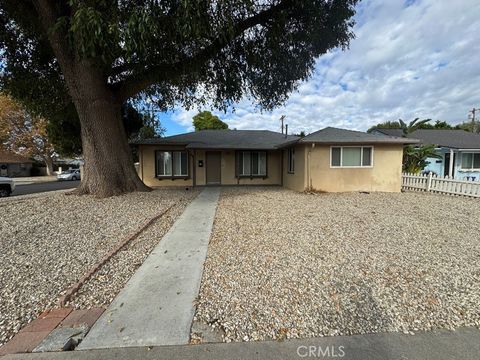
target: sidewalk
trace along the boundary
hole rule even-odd
[[[241,343],[170,346],[154,347],[114,348],[110,349],[66,352],[61,353],[25,354],[5,356],[2,360],[26,359],[37,360],[92,360],[96,359],[109,360],[178,360],[189,359],[204,360],[247,359],[270,360],[295,359],[387,360],[451,360],[455,359],[470,360],[478,360],[480,352],[480,330],[471,328],[466,328],[453,332],[447,331],[427,332],[410,335],[395,333],[329,337],[287,341],[281,342],[245,342]]]
[[[198,294],[211,231],[220,190],[216,188],[206,188],[189,205],[130,280],[124,288],[89,332],[78,348],[79,350],[133,346],[151,346],[188,344],[190,337],[190,331],[195,309],[194,303]]]

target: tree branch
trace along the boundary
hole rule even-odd
[[[67,36],[58,29],[56,31],[52,31],[52,29],[61,15],[56,12],[55,7],[55,0],[34,0],[33,3],[36,10],[40,18],[40,22],[51,46],[57,60],[64,75],[65,80],[73,85],[74,83],[74,58],[69,51],[69,45],[67,41]]]
[[[153,85],[161,81],[165,81],[199,69],[207,62],[217,55],[220,51],[228,45],[245,31],[257,25],[265,24],[269,20],[276,14],[286,9],[295,2],[292,0],[283,0],[278,4],[271,7],[270,8],[237,23],[234,27],[229,38],[223,36],[229,32],[226,31],[213,40],[211,44],[193,56],[186,58],[174,63],[163,63],[147,69],[141,74],[132,75],[132,76],[115,85],[117,96],[122,102]]]

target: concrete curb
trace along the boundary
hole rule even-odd
[[[73,284],[66,292],[62,297],[60,297],[58,302],[60,307],[65,307],[66,304],[83,285],[89,279],[108,261],[116,254],[125,246],[130,242],[136,238],[151,225],[157,220],[163,216],[174,207],[177,203],[174,203],[162,212],[156,215],[147,221],[138,229],[132,234],[119,243],[111,250],[98,262],[83,275],[80,280]]]
[[[57,180],[56,174],[55,176],[48,176],[28,177],[17,177],[11,178],[16,182],[14,183],[18,185],[31,184],[45,183],[52,182],[56,182]]]
[[[3,203],[7,203],[18,202],[42,197],[56,194],[61,193],[66,193],[71,191],[75,189],[62,189],[60,190],[54,190],[41,192],[32,194],[19,195],[9,196],[11,197],[0,198],[0,204]]]

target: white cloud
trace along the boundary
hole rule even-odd
[[[480,73],[478,65],[478,55],[480,51],[480,5],[477,0],[440,1],[436,0],[401,1],[365,0],[359,5],[355,30],[356,38],[347,52],[335,51],[320,58],[317,62],[316,70],[311,79],[301,84],[297,92],[293,93],[285,105],[270,112],[260,113],[247,99],[236,104],[236,111],[232,113],[217,113],[231,128],[246,129],[264,129],[279,130],[279,118],[284,113],[292,132],[306,131],[310,132],[328,126],[365,130],[376,123],[401,118],[409,120],[415,117],[428,117],[456,123],[464,121],[470,108],[480,106]],[[172,119],[190,130],[191,120],[196,111],[177,110]]]

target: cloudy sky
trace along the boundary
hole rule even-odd
[[[310,80],[301,84],[285,105],[270,112],[261,113],[247,100],[237,103],[235,112],[214,112],[233,129],[266,129],[279,131],[279,117],[284,114],[289,125],[289,132],[310,132],[329,126],[358,130],[365,130],[376,123],[401,118],[409,121],[415,117],[445,120],[453,124],[466,121],[469,109],[480,106],[480,1],[476,0],[364,0],[357,8],[355,36],[348,51],[334,51],[318,59],[315,72]],[[186,111],[180,108],[171,113],[162,115],[161,119],[169,135],[192,130],[191,123],[196,110]]]

